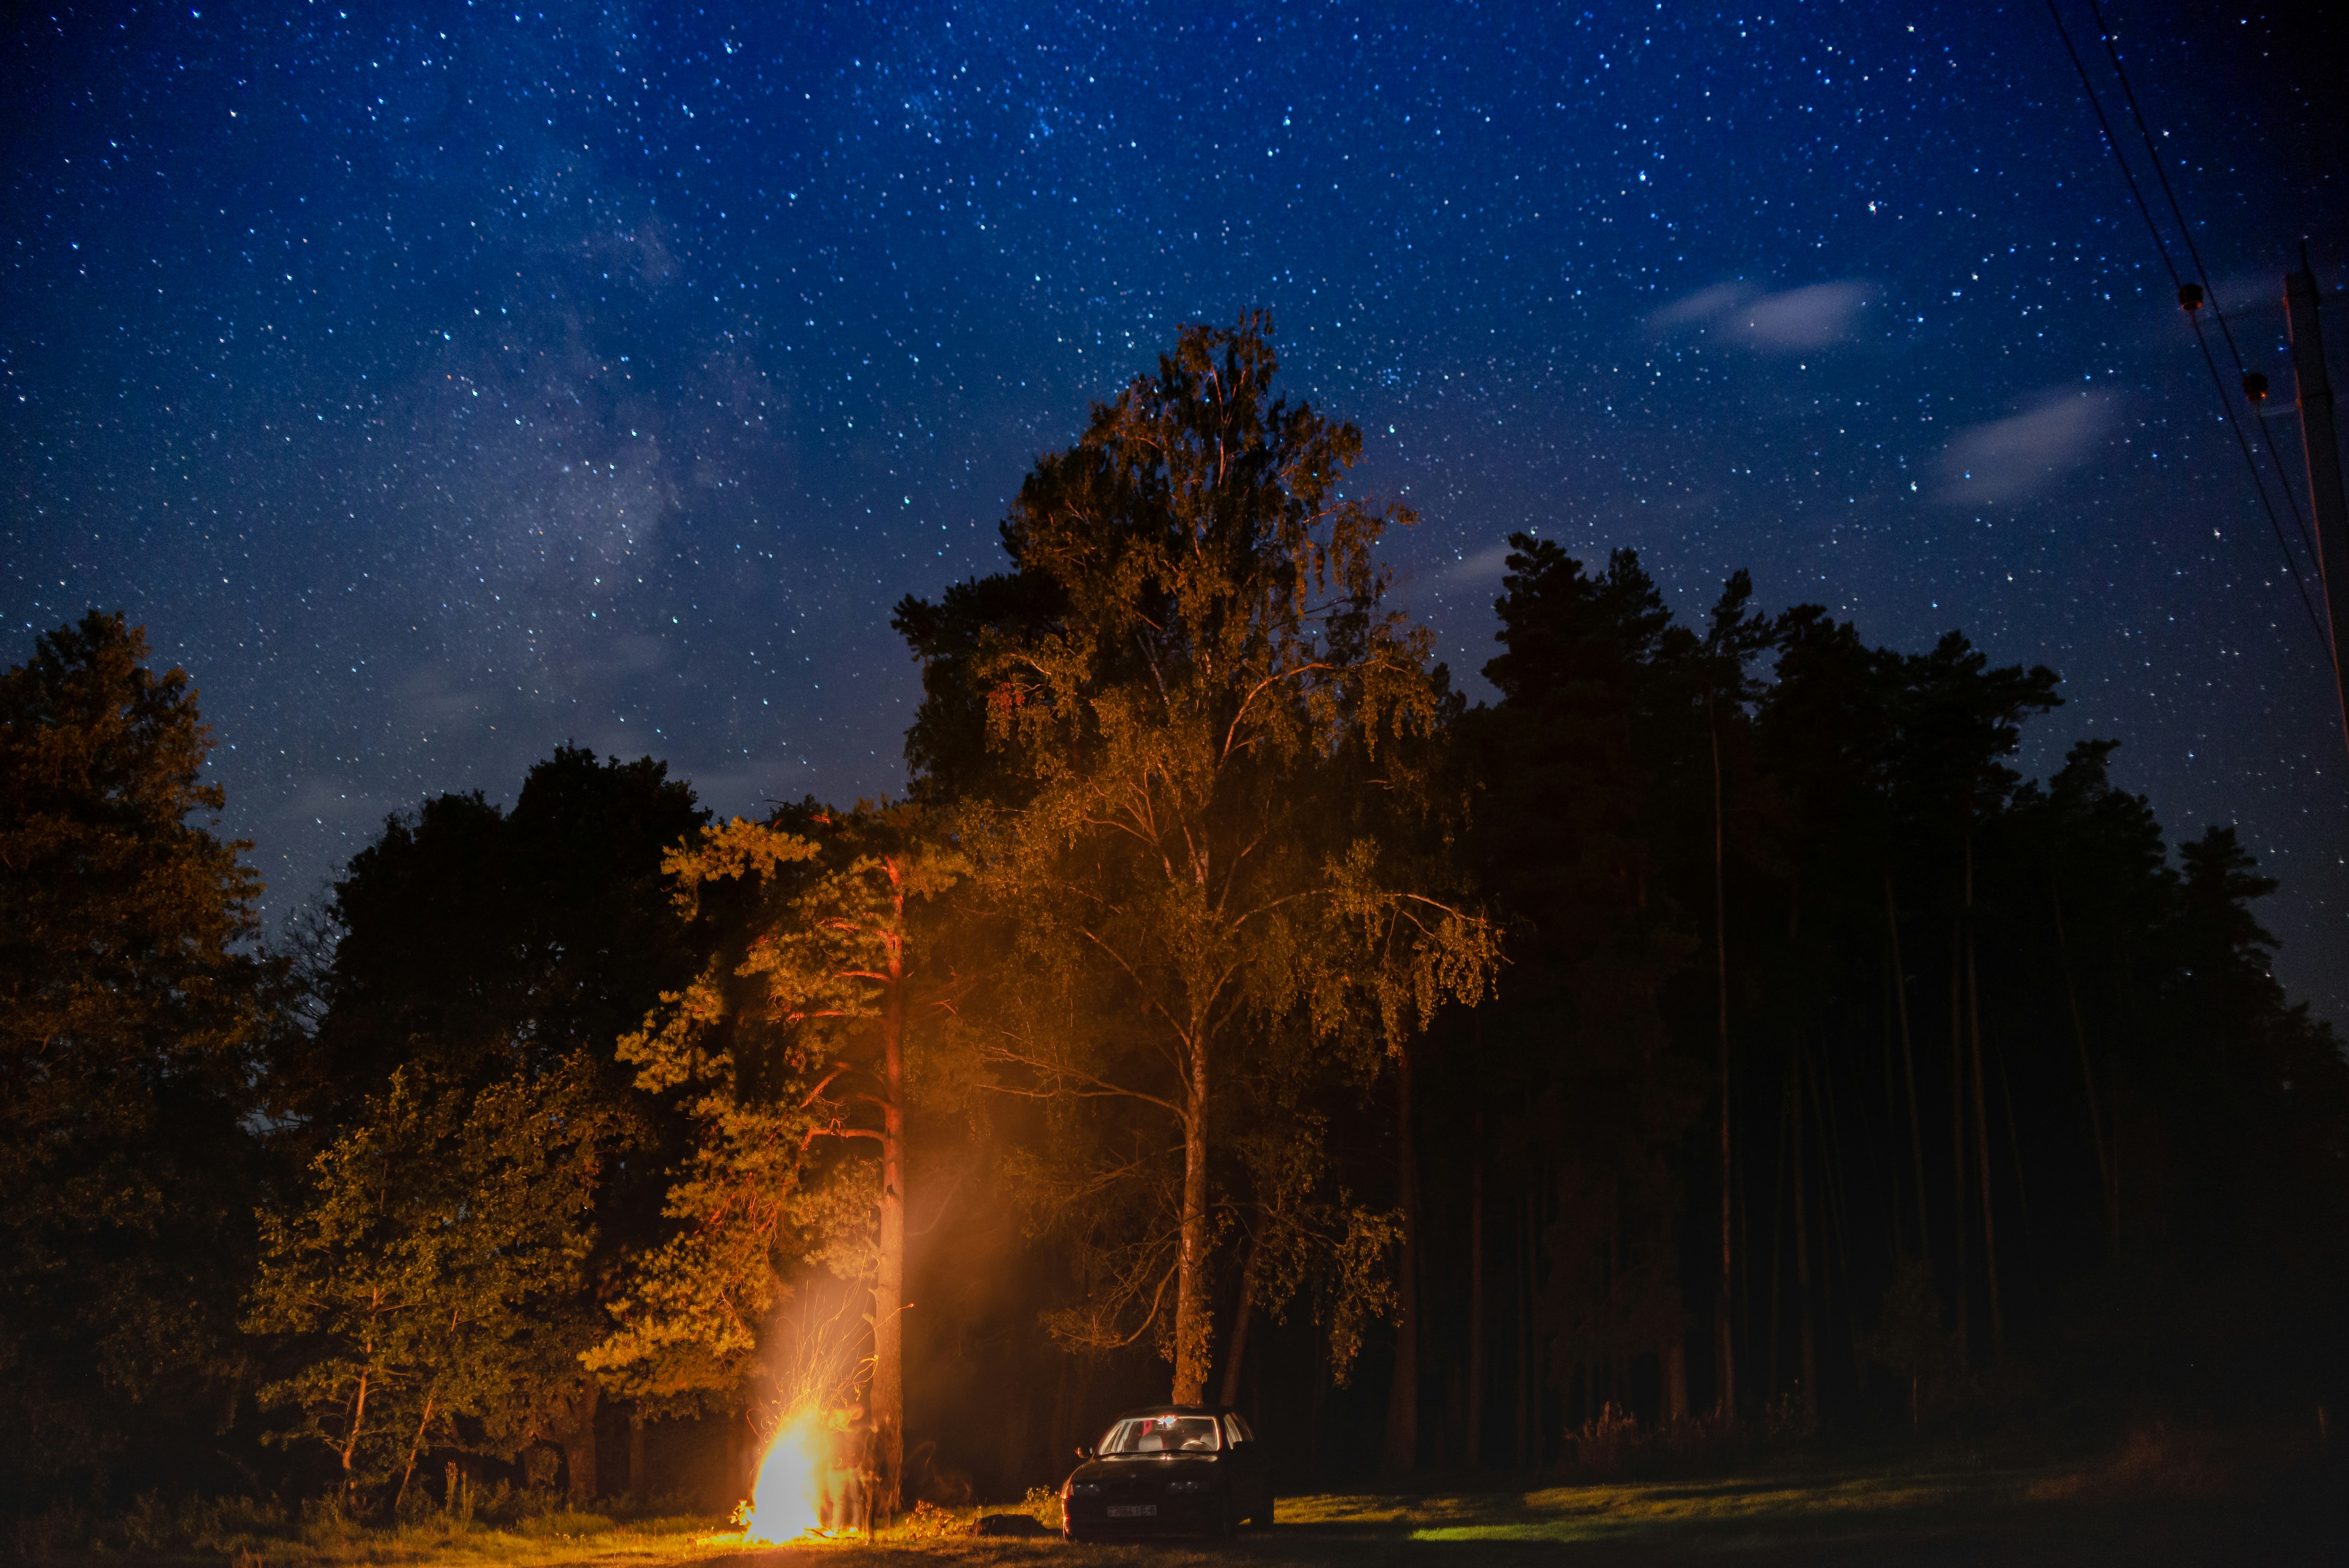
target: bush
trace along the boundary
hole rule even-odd
[[[2175,1430],[2163,1421],[2130,1429],[2118,1454],[2106,1462],[2033,1483],[2029,1494],[2034,1501],[2057,1501],[2085,1498],[2117,1501],[2173,1498],[2209,1498],[2225,1492],[2230,1480],[2230,1468],[2219,1459],[2209,1439],[2200,1435]]]
[[[973,1534],[975,1528],[975,1516],[968,1511],[938,1507],[925,1500],[916,1501],[912,1510],[901,1517],[897,1532],[915,1541],[932,1541]]]
[[[1633,1479],[1687,1473],[1716,1462],[1744,1446],[1739,1432],[1709,1414],[1643,1428],[1633,1414],[1609,1403],[1599,1414],[1568,1435],[1570,1467],[1581,1476],[1595,1480]]]

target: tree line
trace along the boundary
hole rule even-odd
[[[1274,1437],[1288,1482],[1599,1464],[1641,1440],[1687,1454],[1827,1430],[1883,1437],[2000,1420],[2337,1408],[2349,1264],[2349,1071],[2330,1028],[2281,992],[2251,905],[2271,887],[2227,827],[2170,848],[2147,801],[2112,784],[2110,741],[2081,742],[2044,781],[2015,770],[2023,728],[2061,706],[2053,671],[1996,665],[1956,632],[1922,654],[1873,646],[1816,604],[1764,613],[1742,572],[1686,624],[1628,550],[1593,564],[1534,534],[1512,535],[1485,703],[1468,704],[1391,593],[1381,541],[1413,517],[1348,490],[1360,432],[1278,392],[1266,320],[1182,339],[1027,477],[1001,529],[1005,568],[895,612],[923,680],[903,800],[794,804],[719,823],[664,766],[558,748],[502,806],[449,793],[390,819],[304,923],[262,941],[248,844],[221,841],[194,689],[116,614],[52,631],[0,686],[0,974],[7,989],[0,1191],[0,1473],[13,1508],[155,1487],[331,1492],[355,1511],[395,1517],[491,1469],[592,1499],[699,1488],[722,1504],[789,1405],[859,1400],[871,1412],[880,1502],[1038,1482],[1118,1404],[1237,1403]]]

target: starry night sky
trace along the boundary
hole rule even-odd
[[[2263,906],[2293,993],[2349,1021],[2349,803],[2327,673],[2182,314],[2043,5],[849,5],[200,4],[17,13],[5,39],[5,269],[0,271],[6,661],[90,606],[122,609],[200,683],[233,831],[254,839],[274,920],[315,897],[388,812],[456,788],[510,800],[527,766],[563,740],[667,758],[718,810],[896,790],[917,674],[885,623],[893,602],[1000,565],[994,526],[1027,467],[1193,321],[1271,308],[1290,385],[1366,432],[1361,488],[1408,500],[1423,523],[1393,544],[1405,602],[1437,628],[1456,676],[1481,696],[1506,532],[1536,528],[1591,556],[1632,545],[1686,612],[1747,564],[1768,607],[1810,599],[1908,648],[1960,626],[2001,659],[2055,665],[2068,703],[2032,734],[2025,767],[2044,773],[2080,736],[2119,738],[2118,780],[2150,794],[2174,840],[2230,820],[2285,889]],[[2328,294],[2349,285],[2349,129],[2336,55],[2273,13],[2115,5],[2125,59],[2248,361],[2277,382],[2270,426],[2304,497],[2279,292],[2303,235]],[[2084,0],[2062,0],[2100,88],[2116,88]],[[2349,359],[2349,306],[2333,306],[2335,380]]]

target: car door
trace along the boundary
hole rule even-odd
[[[1225,1436],[1236,1470],[1234,1491],[1237,1513],[1244,1517],[1259,1518],[1268,1508],[1271,1499],[1268,1459],[1261,1444],[1237,1412],[1226,1412],[1224,1417]]]

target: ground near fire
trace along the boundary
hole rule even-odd
[[[2254,903],[2271,886],[2224,826],[2170,840],[2099,740],[2032,780],[2014,766],[2026,726],[2061,726],[2057,674],[1993,664],[1956,632],[1929,650],[1876,648],[1814,606],[1761,607],[1741,573],[1690,623],[1626,552],[1595,564],[1520,533],[1497,605],[1491,704],[1468,705],[1388,593],[1381,536],[1412,519],[1344,489],[1359,434],[1278,394],[1268,323],[1195,330],[1030,475],[1003,528],[1004,571],[895,612],[924,682],[904,801],[780,804],[763,820],[716,822],[663,765],[564,748],[520,779],[512,807],[446,793],[386,822],[307,923],[259,942],[245,849],[215,837],[196,693],[117,614],[57,629],[0,684],[0,1502],[21,1555],[146,1554],[279,1563],[743,1561],[830,1549],[996,1562],[1143,1551],[1061,1545],[1056,1486],[1118,1410],[1172,1400],[1237,1408],[1268,1445],[1280,1517],[1223,1543],[1147,1550],[1286,1562],[1723,1553],[1765,1561],[2287,1558],[2337,1531],[2349,1255],[2349,1071],[2332,1031],[2275,984]]]

